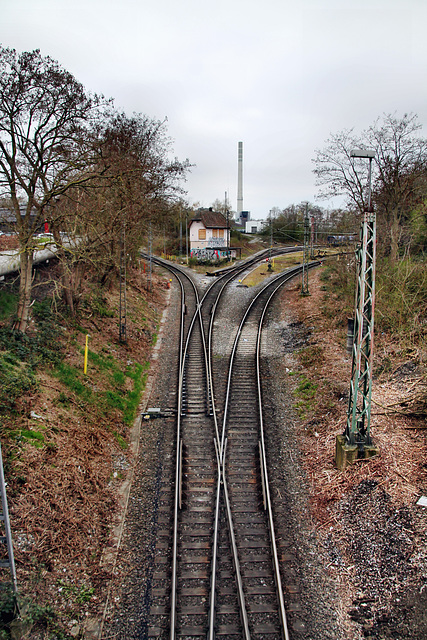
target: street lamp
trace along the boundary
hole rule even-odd
[[[355,158],[364,158],[369,159],[368,187],[368,211],[370,211],[371,203],[371,188],[372,166],[372,161],[375,156],[375,151],[373,150],[358,149],[354,149],[350,151],[350,157]]]
[[[363,213],[360,232],[360,245],[357,251],[357,279],[352,350],[352,366],[346,428],[343,436],[338,436],[336,444],[336,462],[338,467],[342,469],[357,458],[367,458],[378,453],[378,449],[373,445],[370,433],[374,325],[375,283],[376,241],[376,219],[371,203],[372,161],[376,155],[374,150],[355,149],[350,152],[350,158],[364,158],[369,160],[368,186],[368,202]]]

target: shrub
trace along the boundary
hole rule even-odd
[[[425,341],[427,312],[427,273],[424,261],[413,260],[408,258],[393,264],[385,259],[378,263],[376,290],[376,316],[375,320],[377,330],[388,333],[413,346],[421,344]]]
[[[394,263],[385,258],[377,259],[376,274],[375,333],[384,333],[400,344],[400,348],[408,349],[425,344],[427,307],[427,273],[424,260],[407,258]],[[321,278],[325,285],[324,311],[329,317],[334,318],[336,323],[343,324],[347,316],[352,317],[354,312],[355,264],[344,259],[327,265],[323,271]]]

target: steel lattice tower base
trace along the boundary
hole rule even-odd
[[[374,335],[375,277],[376,247],[376,221],[374,212],[365,212],[362,221],[360,235],[360,243],[357,253],[357,281],[352,352],[352,364],[349,400],[345,433],[337,438],[336,449],[336,461],[338,468],[344,468],[348,462],[352,462],[357,458],[370,457],[378,453],[378,449],[373,445],[370,433],[373,349]]]

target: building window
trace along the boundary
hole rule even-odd
[[[222,229],[218,229],[218,237],[223,238],[224,238],[224,230]]]
[[[199,229],[198,232],[198,239],[201,240],[205,240],[206,238],[206,229]]]

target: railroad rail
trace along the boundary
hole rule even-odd
[[[284,283],[299,273],[301,266],[271,278],[252,300],[241,319],[230,355],[225,397],[221,397],[223,372],[216,372],[212,351],[214,320],[221,307],[222,295],[229,283],[266,255],[261,254],[254,259],[218,275],[202,297],[186,271],[157,258],[155,262],[169,269],[179,281],[182,293],[180,349],[176,431],[176,453],[173,497],[170,501],[171,525],[159,533],[162,567],[170,565],[170,570],[158,572],[159,579],[153,586],[148,637],[174,638],[278,638],[289,639],[269,487],[263,423],[260,355],[262,328],[266,310],[273,296]]]

